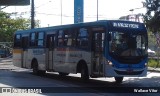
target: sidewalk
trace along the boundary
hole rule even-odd
[[[160,72],[160,68],[158,68],[148,67],[148,71],[155,72]]]

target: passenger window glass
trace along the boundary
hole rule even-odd
[[[35,40],[35,33],[31,33],[31,40]]]
[[[17,35],[15,35],[15,40],[14,47],[21,47],[21,35],[19,34]]]
[[[39,32],[38,35],[38,46],[40,47],[44,46],[44,32]]]
[[[63,30],[60,30],[58,34],[58,46],[63,46],[64,44],[64,39],[63,36],[64,38],[64,34]]]
[[[58,38],[62,38],[64,34],[63,30],[60,30],[58,36]]]
[[[43,39],[44,37],[44,33],[42,32],[41,31],[38,35],[38,39]]]
[[[35,33],[31,33],[31,37],[30,46],[36,46],[36,34]]]
[[[80,33],[78,33],[77,44],[79,47],[85,49],[83,48],[87,49],[88,47],[88,40],[89,42],[88,37],[88,30],[85,28],[80,28],[78,32]]]
[[[79,37],[83,37],[88,36],[88,32],[86,28],[81,28],[79,31]]]

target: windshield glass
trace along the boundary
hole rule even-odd
[[[124,32],[112,31],[114,32],[109,32],[110,39],[109,44],[109,53],[114,57],[137,57],[142,56],[140,57],[144,56],[143,57],[147,55],[147,37],[146,33],[142,32],[138,32],[140,33],[136,32],[137,33],[132,32]]]

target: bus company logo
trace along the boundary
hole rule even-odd
[[[128,28],[139,28],[139,25],[138,24],[134,24],[122,23],[113,22],[113,27],[117,27]]]

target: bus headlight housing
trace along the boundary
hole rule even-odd
[[[114,64],[112,62],[108,60],[108,65],[112,66]]]
[[[109,60],[107,60],[106,64],[112,66],[114,64]]]
[[[105,58],[103,59],[106,65],[114,66],[113,65],[113,63],[109,60],[108,60]]]
[[[144,67],[147,67],[148,65],[148,63],[145,63]]]

